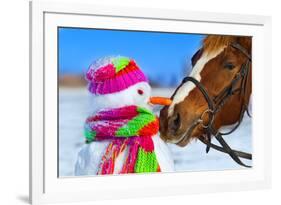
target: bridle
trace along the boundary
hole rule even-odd
[[[242,121],[245,111],[250,116],[248,109],[248,102],[245,102],[245,97],[247,85],[250,76],[249,76],[251,60],[251,56],[244,47],[237,43],[233,43],[229,45],[231,46],[244,54],[247,58],[246,62],[242,66],[228,86],[223,89],[219,94],[212,98],[208,93],[204,85],[194,78],[189,76],[183,79],[183,83],[190,81],[198,88],[204,97],[209,107],[201,114],[201,117],[194,123],[197,125],[201,124],[205,132],[202,136],[199,137],[199,140],[205,144],[206,144],[206,153],[208,153],[211,148],[226,153],[237,163],[242,166],[247,167],[252,167],[243,163],[240,158],[252,160],[252,154],[232,149],[222,137],[224,135],[228,135],[234,132],[238,128]],[[244,101],[241,107],[239,119],[237,124],[230,131],[223,133],[219,131],[214,129],[213,125],[216,114],[219,112],[231,96],[235,95],[240,94]],[[211,142],[211,138],[212,134],[221,146],[216,145]],[[204,124],[205,115],[208,115],[208,122]],[[240,87],[236,88],[239,81],[241,82]]]

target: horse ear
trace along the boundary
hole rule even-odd
[[[248,37],[244,36],[245,37],[238,37],[237,42],[247,50],[250,55],[251,55],[252,51],[252,37]]]
[[[197,50],[197,52],[193,55],[191,59],[192,67],[196,64],[197,61],[201,58],[203,51],[202,47],[201,49]]]

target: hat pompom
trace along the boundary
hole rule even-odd
[[[102,67],[95,72],[93,76],[92,80],[96,82],[102,82],[107,79],[113,78],[115,75],[115,67],[111,64],[109,64],[107,65],[103,67]]]
[[[112,62],[112,57],[104,57],[106,58],[102,58],[98,59],[92,63],[89,67],[85,77],[88,82],[95,82],[96,77],[94,76],[101,76],[101,74],[97,74],[95,73],[100,73],[99,69],[104,68],[103,71],[104,72],[108,69],[107,66],[111,64],[113,65]],[[99,78],[100,77],[96,78],[99,79]],[[106,79],[105,77],[104,79]]]

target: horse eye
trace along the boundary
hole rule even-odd
[[[231,64],[233,63],[228,62],[224,64],[224,68],[231,70],[235,68],[235,65]]]

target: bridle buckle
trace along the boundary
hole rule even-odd
[[[206,109],[201,115],[198,121],[200,124],[201,122],[202,127],[206,129],[211,125],[212,125],[212,124],[214,120],[214,111],[210,109]],[[203,119],[206,114],[209,114],[209,119],[207,124],[204,124],[204,120]]]

